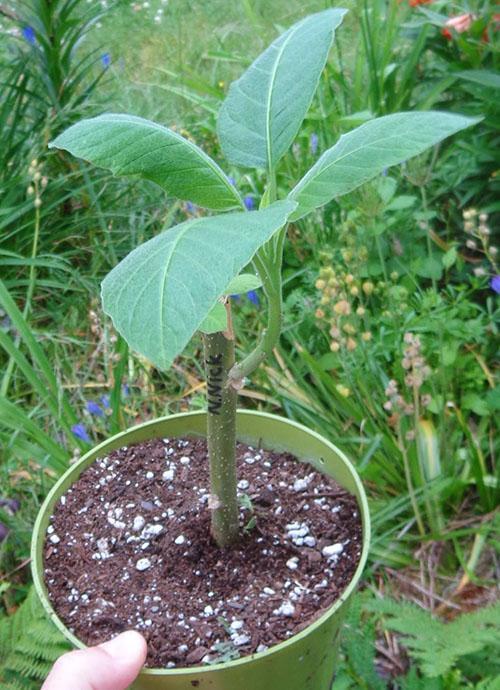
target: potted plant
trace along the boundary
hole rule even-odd
[[[164,371],[198,331],[203,334],[208,404],[208,411],[176,415],[132,428],[99,445],[66,472],[48,495],[35,526],[33,542],[33,572],[36,589],[49,615],[73,644],[83,646],[72,630],[78,605],[60,621],[47,590],[57,576],[57,568],[69,567],[52,522],[64,514],[69,529],[97,505],[114,529],[124,529],[123,510],[99,495],[128,461],[135,469],[142,441],[153,462],[151,500],[140,502],[144,510],[152,510],[158,501],[154,473],[159,470],[165,484],[173,481],[174,467],[157,458],[190,443],[189,438],[206,436],[210,470],[210,491],[203,494],[205,508],[196,511],[210,514],[211,545],[206,534],[202,546],[217,551],[216,566],[220,569],[241,545],[243,531],[249,551],[262,536],[254,529],[276,499],[270,498],[258,509],[241,496],[252,519],[242,526],[237,486],[244,491],[249,481],[237,482],[236,441],[248,443],[250,449],[245,470],[269,451],[279,472],[290,471],[290,451],[299,461],[281,484],[292,491],[292,508],[297,510],[297,523],[283,525],[298,556],[287,559],[285,577],[277,584],[292,593],[286,601],[268,586],[258,596],[279,598],[270,617],[280,618],[281,634],[273,646],[261,645],[243,655],[250,636],[240,634],[244,621],[218,618],[216,625],[227,627],[226,656],[211,658],[199,636],[195,646],[204,652],[187,658],[189,667],[145,668],[134,686],[139,689],[189,690],[192,686],[214,690],[281,690],[326,690],[331,687],[339,626],[366,559],[369,539],[369,517],[365,495],[357,475],[345,456],[329,441],[295,423],[262,413],[237,411],[237,394],[246,378],[270,355],[280,336],[282,313],[282,259],[288,224],[363,184],[390,166],[403,162],[476,121],[459,115],[439,112],[407,112],[373,119],[341,137],[294,186],[284,199],[278,200],[279,165],[294,140],[309,107],[344,9],[330,9],[304,18],[276,39],[231,87],[218,117],[218,134],[224,155],[233,165],[267,171],[267,183],[258,210],[247,210],[236,188],[217,163],[193,143],[168,128],[132,115],[106,114],[74,124],[50,145],[120,174],[152,180],[172,194],[219,214],[192,218],[138,246],[108,274],[102,285],[103,308],[130,346]],[[308,508],[327,505],[330,521],[339,508],[330,505],[317,486],[330,496],[346,490],[352,494],[351,513],[358,520],[362,541],[354,555],[348,583],[338,583],[335,602],[298,621],[292,612],[303,603],[305,590],[319,602],[322,584],[303,587],[293,576],[307,546],[312,557],[305,568],[332,574],[341,570],[339,555],[351,540],[330,544],[312,536],[298,513]],[[144,527],[144,516],[137,515],[126,537],[100,538],[86,534],[95,550],[96,566],[106,594],[112,578],[105,569],[125,543],[140,542],[145,554],[120,581],[139,577],[136,571],[151,573],[153,561],[161,573],[172,573],[184,557],[199,563],[201,551],[192,545],[177,558],[157,550],[149,557],[150,540],[169,531],[159,522]],[[262,287],[268,303],[268,322],[254,351],[236,362],[230,295]],[[81,573],[75,572],[68,599],[81,597]],[[102,595],[99,606],[108,608],[107,620],[116,621],[116,606]],[[89,640],[104,617],[101,608],[98,619],[89,622]],[[173,535],[168,543],[186,548],[184,534]],[[181,457],[174,471],[186,471],[191,458]],[[137,614],[142,632],[152,623]],[[246,576],[235,567],[228,579]],[[85,488],[87,502],[74,503]],[[244,604],[233,602],[242,619]],[[142,492],[141,478],[130,489]],[[210,579],[212,573],[196,571],[201,578]],[[182,612],[175,624],[187,626]],[[128,628],[137,619],[124,619],[123,625]],[[71,513],[65,505],[84,506]],[[113,496],[128,489],[114,486]],[[275,560],[267,559],[271,574]],[[142,592],[126,595],[133,600]],[[258,625],[267,627],[266,616]]]

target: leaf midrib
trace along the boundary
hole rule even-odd
[[[319,167],[318,171],[314,172],[314,165],[292,191],[290,198],[294,199],[296,193],[300,193],[304,186],[308,183],[310,178],[318,177],[346,158],[366,148],[367,144],[361,144],[360,146],[337,158],[333,161],[321,167],[321,159],[315,164]],[[375,140],[370,141],[368,145],[371,147],[389,139],[395,134],[388,137],[385,137]],[[342,140],[349,136],[350,132],[341,136],[338,141],[331,150],[332,151],[341,144]],[[358,128],[358,132],[363,127],[367,126],[370,123],[366,123]],[[325,158],[328,154],[327,150],[323,155]],[[353,132],[357,130],[352,130]]]
[[[272,170],[271,132],[271,109],[273,94],[273,89],[276,78],[277,71],[286,46],[297,31],[303,24],[305,20],[303,22],[299,22],[294,29],[291,29],[289,35],[283,43],[280,49],[271,74],[267,103],[266,124],[266,144],[269,170]]]
[[[138,126],[146,129],[150,128],[157,131],[163,135],[170,136],[175,139],[177,144],[185,145],[196,155],[200,156],[207,164],[211,170],[221,182],[240,207],[244,208],[244,204],[236,190],[227,179],[222,169],[199,147],[188,139],[184,138],[176,132],[155,122],[138,117],[134,117],[130,118],[122,114],[116,113],[114,114],[104,114],[94,118],[90,118],[89,121],[102,122],[115,125],[121,123]],[[98,142],[94,146],[100,144]]]

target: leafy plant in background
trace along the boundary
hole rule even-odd
[[[2,618],[0,622],[0,682],[3,690],[34,690],[38,688],[48,674],[51,667],[60,655],[69,650],[68,644],[56,628],[50,624],[35,592],[32,588],[25,600],[14,615]]]
[[[457,131],[474,124],[475,120],[447,113],[402,113],[374,120],[342,137],[298,182],[285,200],[277,201],[277,176],[280,162],[294,140],[310,104],[335,33],[346,11],[336,8],[307,17],[279,37],[231,87],[218,117],[218,132],[225,155],[233,165],[267,170],[267,186],[258,210],[250,212],[224,172],[202,150],[170,129],[131,115],[107,114],[75,124],[51,144],[121,175],[133,175],[152,180],[175,195],[203,207],[229,213],[189,220],[139,246],[104,279],[102,290],[104,308],[129,345],[162,369],[168,368],[198,329],[203,332],[208,394],[208,440],[211,482],[212,534],[221,547],[236,541],[239,531],[236,492],[235,429],[237,392],[243,382],[271,353],[279,338],[282,318],[282,258],[287,224],[357,187],[387,168],[418,154]],[[268,323],[256,348],[241,361],[235,363],[234,342],[229,295],[254,288],[261,283],[268,301]],[[241,273],[250,262],[256,273]],[[244,212],[230,212],[239,206]]]
[[[0,390],[2,457],[12,457],[24,462],[32,459],[56,474],[64,471],[73,446],[83,450],[88,444],[73,432],[80,424],[75,407],[62,387],[61,376],[48,361],[51,338],[40,346],[40,323],[53,318],[58,310],[56,303],[88,288],[74,269],[75,264],[82,261],[82,252],[75,242],[78,226],[86,241],[97,246],[94,256],[95,270],[102,261],[108,266],[116,262],[114,243],[102,241],[102,236],[109,240],[108,222],[104,219],[102,193],[99,198],[83,164],[67,165],[69,160],[46,154],[46,142],[75,119],[82,117],[106,70],[107,61],[101,60],[101,49],[91,49],[85,41],[91,28],[104,12],[99,4],[75,0],[70,2],[42,0],[19,3],[13,11],[0,6],[10,30],[9,40],[3,43],[0,58],[0,77],[3,87],[0,103],[0,128],[3,143],[0,153],[0,188],[2,207],[0,214],[0,264],[2,276],[0,287],[0,362],[2,371]],[[112,429],[118,431],[119,406],[113,389]],[[28,414],[18,403],[35,402]],[[39,307],[34,315],[34,295]],[[82,205],[88,208],[86,213],[78,212]]]
[[[5,85],[0,104],[0,123],[3,145],[1,154],[0,185],[3,207],[0,217],[1,242],[0,247],[2,264],[10,268],[3,278],[17,276],[23,265],[29,266],[28,293],[33,292],[35,281],[41,267],[55,272],[69,269],[61,260],[47,254],[47,248],[69,231],[64,216],[73,210],[72,198],[83,189],[97,207],[96,194],[82,166],[68,166],[67,161],[46,155],[46,143],[71,122],[83,116],[91,98],[106,71],[101,62],[98,50],[92,49],[85,43],[89,30],[103,12],[99,4],[74,0],[70,2],[42,0],[38,2],[27,0],[10,12],[8,21],[12,34],[4,44],[0,60],[0,78]],[[51,225],[50,244],[42,230],[49,215]],[[106,233],[106,225],[101,222],[101,230]],[[25,301],[30,303],[29,293]]]
[[[498,605],[492,605],[482,610],[459,616],[449,623],[443,622],[413,604],[403,603],[387,598],[376,598],[369,590],[357,595],[352,604],[345,626],[341,651],[343,656],[334,687],[343,690],[358,688],[377,690],[390,687],[396,690],[453,690],[460,688],[483,690],[494,690],[498,685],[498,666],[497,653],[500,642],[498,632],[500,610]],[[400,671],[392,676],[382,672],[380,661],[386,658],[377,654],[381,637],[397,634],[398,644],[404,646],[412,662],[411,668],[407,673],[401,672],[405,665],[402,655],[398,655],[397,664],[393,666],[392,672]]]
[[[433,58],[426,67],[426,78],[431,83],[440,83],[445,85],[438,100],[452,109],[460,108],[470,115],[481,113],[484,119],[475,132],[469,132],[446,165],[441,167],[439,176],[441,196],[445,194],[445,185],[449,190],[451,180],[454,194],[463,208],[467,205],[477,207],[480,212],[498,212],[498,200],[499,182],[496,174],[499,164],[498,148],[499,140],[498,132],[500,113],[497,96],[500,84],[498,51],[495,46],[499,23],[498,7],[495,2],[477,0],[464,4],[451,5],[440,0],[419,8],[415,15],[415,24],[428,29],[426,47],[432,51]]]

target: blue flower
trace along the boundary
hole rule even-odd
[[[312,155],[315,155],[317,151],[319,140],[318,136],[316,133],[312,133],[310,137],[310,148]]]
[[[500,294],[500,275],[496,274],[498,275],[493,276],[490,281],[490,286],[492,290],[498,294]]]
[[[75,436],[81,440],[82,440],[89,443],[92,441],[91,440],[86,430],[84,425],[80,423],[79,423],[72,426],[71,430]]]
[[[185,211],[188,213],[193,214],[196,212],[197,208],[191,201],[187,201],[185,205]]]
[[[260,302],[259,297],[255,290],[252,290],[246,293],[248,298],[254,305],[259,306]]]
[[[106,395],[102,395],[100,398],[101,403],[105,409],[109,409],[110,407],[110,399],[109,395],[105,394]]]
[[[237,185],[236,184],[236,181],[234,177],[230,176],[228,178],[229,183],[233,186]]]
[[[123,397],[128,397],[130,393],[130,389],[128,384],[126,383],[122,385],[122,393]]]
[[[104,413],[100,406],[94,401],[88,401],[86,404],[86,408],[89,413],[93,415],[101,417],[104,416]]]
[[[107,69],[111,64],[111,57],[110,53],[106,52],[101,57],[101,63],[104,69]]]
[[[22,35],[25,40],[32,45],[36,45],[36,34],[34,30],[31,26],[26,26],[22,28]]]
[[[248,211],[252,211],[254,208],[254,201],[253,196],[247,194],[244,198],[244,204],[246,208]]]

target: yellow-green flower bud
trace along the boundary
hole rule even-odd
[[[338,384],[336,387],[337,392],[343,397],[348,397],[351,393],[350,389],[342,384]]]

